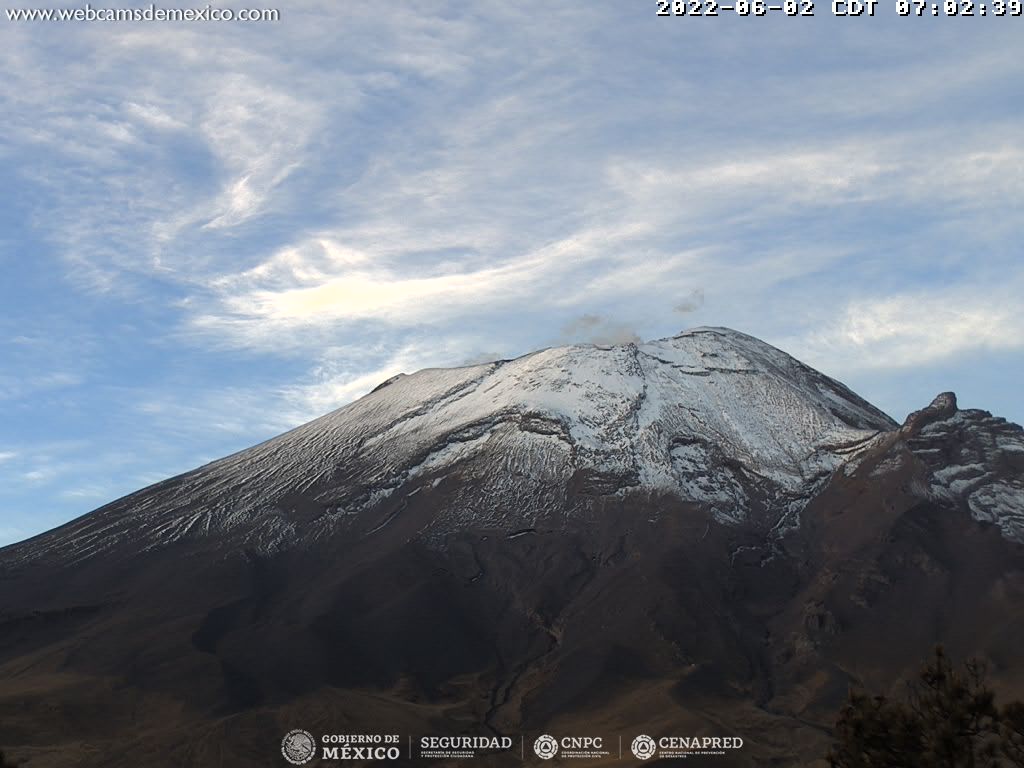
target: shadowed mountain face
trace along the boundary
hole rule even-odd
[[[838,383],[752,338],[726,329],[699,329],[641,346],[551,348],[517,360],[395,377],[359,401],[266,443],[131,495],[33,540],[0,550],[0,745],[29,766],[283,765],[279,739],[294,726],[319,733],[471,734],[736,735],[746,743],[736,754],[710,760],[720,765],[805,765],[824,754],[833,715],[852,681],[895,689],[936,643],[987,660],[996,689],[1019,697],[1024,689],[1024,432],[982,411],[960,411],[949,393],[899,425]],[[522,764],[518,752],[491,757],[491,764]]]

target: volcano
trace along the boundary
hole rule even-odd
[[[636,735],[740,737],[743,747],[703,758],[715,765],[812,765],[825,754],[835,714],[851,684],[896,691],[934,645],[987,662],[996,692],[1020,697],[1024,685],[1024,430],[982,410],[961,410],[948,392],[899,424],[836,381],[755,338],[725,328],[700,328],[646,344],[554,347],[515,359],[453,369],[431,369],[389,379],[361,399],[277,438],[129,495],[41,536],[0,550],[0,747],[26,766],[285,766],[281,738],[297,727],[314,734],[396,734],[404,762],[419,736],[512,737],[515,748],[486,756],[492,765],[546,764],[529,746],[540,734],[601,736],[609,753],[596,764],[636,765],[627,745]]]

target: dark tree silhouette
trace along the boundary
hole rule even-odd
[[[909,686],[907,699],[901,702],[852,690],[835,726],[835,742],[828,755],[829,765],[836,768],[1024,768],[1024,703],[1014,701],[1000,709],[985,682],[985,667],[975,660],[966,662],[962,671],[955,669],[941,647],[937,647],[932,658],[924,666],[917,681]]]

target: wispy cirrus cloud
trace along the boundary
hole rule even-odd
[[[59,371],[30,375],[28,376],[0,375],[0,401],[22,398],[30,394],[36,395],[45,392],[75,387],[82,382],[81,376],[73,372]]]
[[[945,229],[981,205],[997,206],[1020,191],[1022,152],[1005,147],[955,154],[918,150],[916,143],[890,141],[882,146],[862,141],[827,150],[796,152],[766,159],[735,159],[725,163],[651,167],[609,160],[602,202],[588,201],[599,214],[568,227],[562,238],[501,260],[500,256],[514,252],[501,237],[477,240],[471,254],[459,253],[462,232],[430,245],[447,255],[425,265],[420,251],[401,247],[415,236],[397,222],[376,247],[357,231],[333,233],[282,249],[254,268],[215,280],[216,291],[193,317],[196,329],[236,335],[240,343],[271,343],[275,325],[283,332],[296,326],[339,327],[370,320],[403,329],[424,322],[441,323],[500,315],[522,305],[542,301],[548,309],[586,307],[588,301],[620,301],[642,296],[650,311],[666,314],[681,303],[695,311],[704,303],[690,300],[706,285],[709,296],[735,295],[740,274],[741,289],[747,296],[857,258],[864,245],[842,239],[813,245],[798,238],[804,221],[833,213],[836,228],[855,227],[873,206],[909,211],[920,205],[937,206],[943,215],[934,228]],[[891,274],[917,269],[936,256],[912,252],[909,261]],[[831,295],[808,296],[810,306],[823,299],[822,308],[833,306]],[[873,278],[870,259],[861,279]],[[713,243],[700,248],[680,248],[689,243]],[[951,254],[953,261],[965,261],[967,254]]]

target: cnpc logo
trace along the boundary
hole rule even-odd
[[[545,734],[537,738],[533,746],[534,751],[537,756],[545,760],[550,759],[556,756],[558,752],[558,742],[553,736]]]
[[[554,758],[560,751],[575,753],[596,751],[603,749],[603,737],[580,737],[568,736],[558,739],[550,735],[546,734],[536,738],[533,747],[535,754],[542,759],[546,760]]]

